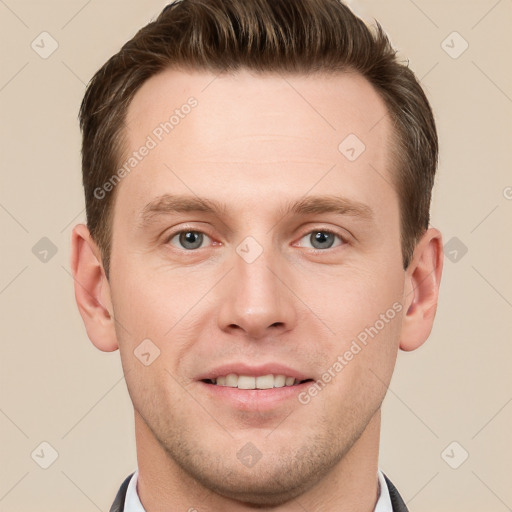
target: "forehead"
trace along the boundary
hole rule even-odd
[[[343,72],[327,74],[296,75],[273,73],[255,73],[248,70],[241,70],[236,73],[216,74],[198,71],[187,72],[169,69],[152,77],[143,84],[130,103],[126,118],[126,132],[128,140],[134,144],[141,133],[150,134],[162,123],[170,120],[174,112],[179,118],[173,120],[172,138],[184,139],[189,130],[201,136],[193,143],[207,154],[213,153],[215,148],[229,149],[233,144],[225,144],[224,135],[237,133],[237,138],[256,135],[255,130],[261,130],[264,135],[303,137],[305,142],[309,140],[317,145],[320,151],[325,151],[328,145],[337,149],[337,141],[352,130],[358,131],[361,138],[371,144],[389,129],[389,119],[385,119],[387,112],[385,104],[373,87],[364,77],[354,72]],[[185,123],[181,112],[190,98],[194,98],[198,103]],[[324,143],[320,148],[320,138]],[[311,149],[310,144],[305,149]]]
[[[390,199],[390,144],[391,127],[385,104],[368,81],[356,73],[299,75],[257,74],[244,70],[234,73],[216,75],[208,72],[188,72],[169,69],[147,80],[134,97],[127,111],[125,133],[127,151],[121,163],[126,163],[133,152],[144,146],[151,147],[136,163],[120,185],[119,200],[135,214],[140,213],[149,200],[166,193],[178,192],[207,197],[214,196],[227,203],[236,201],[249,208],[265,197],[270,205],[272,197],[299,197],[315,187],[315,192],[341,193],[364,203],[383,204]]]

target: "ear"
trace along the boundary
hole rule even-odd
[[[98,246],[92,238],[88,229],[85,224],[79,224],[72,230],[71,251],[71,266],[74,282],[75,298],[89,338],[98,349],[108,352],[118,349],[118,344],[115,329],[114,317],[109,284],[104,271]]]
[[[400,340],[400,348],[405,351],[410,351],[416,349],[424,343],[431,332],[436,311],[443,265],[442,234],[435,228],[429,228],[424,234],[416,246],[412,260],[406,272],[404,297],[406,313],[402,320],[402,330]]]

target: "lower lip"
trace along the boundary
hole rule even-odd
[[[311,381],[305,382],[291,386],[285,386],[280,388],[260,389],[242,389],[225,386],[221,386],[210,384],[200,381],[199,383],[203,388],[204,392],[208,394],[215,400],[221,400],[236,408],[247,411],[253,410],[258,411],[267,410],[283,404],[287,400],[294,399],[298,401],[298,395],[310,385]]]

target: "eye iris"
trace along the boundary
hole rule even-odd
[[[322,249],[329,248],[333,245],[334,241],[334,237],[333,233],[323,232],[317,232],[313,234],[312,233],[311,238],[313,247]],[[320,244],[320,247],[316,247],[316,243]]]
[[[195,249],[201,246],[203,240],[203,236],[201,233],[190,231],[181,233],[179,239],[180,243],[184,247],[188,249]]]
[[[180,243],[184,247],[190,249],[196,249],[202,245],[203,239],[202,233],[191,231],[181,232],[179,239]],[[311,234],[312,245],[316,248],[324,249],[332,246],[334,242],[334,234],[327,232],[317,232]],[[316,247],[318,243],[319,247]]]

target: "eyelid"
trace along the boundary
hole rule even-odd
[[[163,236],[163,244],[170,244],[171,240],[178,235],[185,232],[190,232],[199,233],[204,235],[213,241],[214,237],[210,235],[207,231],[203,229],[185,225],[181,225],[180,227],[172,230]],[[198,249],[193,250],[189,250],[181,248],[176,247],[176,249],[181,250],[187,252],[194,252],[198,250]],[[219,243],[216,244],[219,245]]]
[[[334,235],[338,237],[342,242],[340,245],[324,249],[306,248],[311,251],[320,252],[325,252],[331,249],[336,249],[336,248],[350,243],[350,240],[348,236],[340,233],[337,229],[331,228],[319,226],[319,227],[310,228],[301,235],[298,240],[302,239],[306,236],[316,232],[329,233]]]
[[[317,226],[313,228],[309,228],[300,235],[299,241],[306,236],[316,232],[322,232],[332,234],[340,239],[342,243],[338,245],[324,249],[316,249],[313,247],[303,247],[311,251],[309,252],[322,253],[341,247],[350,243],[347,235],[342,234],[337,230],[333,228],[320,226]],[[207,231],[191,226],[183,225],[178,228],[173,230],[164,236],[164,244],[170,244],[171,240],[183,232],[190,232],[201,233],[213,241],[216,240]],[[172,246],[177,250],[189,253],[197,252],[199,249],[203,249],[208,247],[201,247],[197,249],[190,250]],[[217,241],[214,245],[221,245],[223,244]]]

